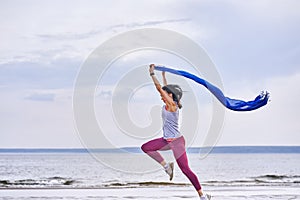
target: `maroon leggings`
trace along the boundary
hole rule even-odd
[[[193,185],[197,191],[201,189],[201,186],[196,175],[193,173],[188,164],[188,161],[185,148],[185,140],[183,136],[180,137],[170,142],[162,138],[155,139],[148,142],[142,145],[142,150],[159,163],[160,163],[164,160],[160,153],[156,151],[160,150],[163,151],[171,149],[176,160],[178,165],[183,173],[186,175]]]

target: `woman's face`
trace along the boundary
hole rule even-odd
[[[166,99],[162,96],[161,95],[161,100],[165,103],[166,103]],[[172,98],[172,93],[168,93],[168,96]]]

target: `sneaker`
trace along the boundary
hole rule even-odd
[[[204,196],[200,197],[200,200],[211,200],[211,195],[207,194]]]
[[[170,178],[170,182],[173,178],[174,163],[172,162],[170,163],[168,163],[168,167],[169,168],[165,169],[165,171],[169,176]]]

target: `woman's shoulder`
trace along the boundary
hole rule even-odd
[[[163,109],[166,111],[173,113],[177,112],[178,110],[179,109],[177,104],[171,105],[169,105],[165,104],[164,106],[163,104]]]

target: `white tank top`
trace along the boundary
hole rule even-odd
[[[175,112],[171,112],[167,110],[166,109],[165,104],[162,108],[162,112],[163,128],[163,138],[165,139],[176,138],[181,137],[181,134],[179,130],[179,111],[178,106]]]

